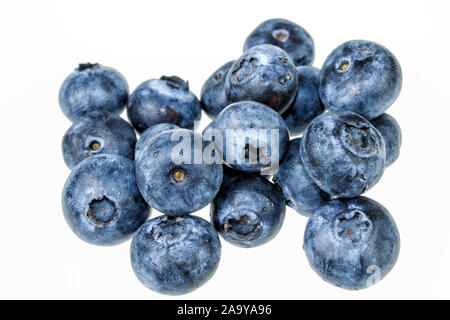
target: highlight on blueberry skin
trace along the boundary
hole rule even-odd
[[[399,125],[395,119],[390,115],[385,113],[380,116],[376,118],[371,121],[372,125],[380,132],[384,139],[386,147],[386,167],[390,166],[393,163],[398,159],[402,142],[402,134],[401,129]]]
[[[298,77],[298,88],[296,97],[294,101],[282,115],[289,129],[291,136],[300,135],[304,130],[310,121],[324,112],[325,109],[320,100],[318,89],[319,77],[320,70],[316,68],[308,66],[297,67]]]
[[[188,82],[176,76],[163,76],[159,79],[152,79],[144,82],[137,87],[130,96],[127,107],[127,115],[134,128],[140,133],[144,132],[147,128],[160,123],[169,123],[174,124],[182,128],[194,129],[194,122],[200,121],[201,115],[201,106],[200,102],[194,94],[190,91]]]
[[[127,102],[129,91],[128,85],[126,79],[115,69],[103,66],[97,63],[93,64],[89,63],[79,65],[64,81],[59,92],[59,102],[61,109],[68,119],[74,121],[94,111],[109,112],[119,114],[124,110]]]
[[[334,285],[345,289],[354,290],[364,289],[376,283],[385,277],[393,267],[398,258],[400,246],[400,236],[395,222],[387,210],[380,204],[366,197],[359,197],[351,199],[333,199],[326,205],[320,208],[309,218],[304,237],[304,248],[310,265],[321,278]]]
[[[228,72],[234,61],[231,61],[223,65],[210,76],[204,84],[201,90],[201,104],[203,109],[210,119],[215,119],[220,112],[229,104],[225,91],[225,82],[226,76]]]
[[[136,183],[134,164],[130,159],[118,155],[102,154],[90,157],[79,163],[72,171],[65,184],[62,196],[62,204],[64,216],[69,226],[79,238],[89,243],[97,245],[115,245],[123,242],[128,239],[137,228],[144,223],[150,214],[150,210],[141,195]]]
[[[289,148],[284,157],[277,172],[273,178],[273,182],[281,188],[287,205],[295,210],[299,213],[305,216],[311,216],[315,210],[324,205],[330,200],[330,195],[326,193],[317,186],[309,176],[304,167],[301,160],[300,151],[301,138],[297,138],[289,141]]]
[[[280,190],[266,178],[253,174],[246,174],[244,173],[240,176],[233,178],[232,183],[224,184],[215,199],[210,208],[211,220],[215,228],[223,238],[225,240],[237,246],[248,248],[259,246],[268,242],[274,238],[278,233],[284,220],[286,207],[284,198]]]
[[[148,288],[159,293],[170,295],[182,295],[195,290],[207,282],[214,274],[218,266],[221,254],[221,244],[216,232],[211,224],[205,220],[196,216],[172,217],[162,215],[150,220],[140,227],[133,239],[131,246],[131,261],[134,272],[139,280]]]
[[[230,103],[248,100],[262,103],[272,108],[280,114],[284,112],[293,101],[297,93],[298,81],[297,71],[294,63],[289,55],[283,50],[278,47],[267,44],[263,44],[251,48],[244,53],[239,59],[234,62],[227,75],[225,82],[225,92]]]
[[[134,150],[137,139],[134,131],[130,124],[117,115],[111,113],[97,112],[93,112],[75,121],[72,125],[66,132],[63,138],[62,143],[63,158],[67,166],[71,169],[81,161],[93,155],[104,154],[117,154],[128,158],[134,161]]]
[[[159,134],[166,131],[178,129],[180,128],[176,125],[167,123],[162,123],[150,127],[142,133],[142,134],[136,144],[135,149],[135,159],[139,158],[143,151],[144,147],[148,146],[150,142],[149,141]]]
[[[384,139],[371,123],[353,112],[337,113],[331,111],[321,115],[313,120],[308,126],[302,138],[300,150],[302,162],[306,171],[312,179],[319,187],[330,195],[347,198],[355,197],[365,192],[377,183],[384,172],[386,157],[386,151]]]
[[[313,63],[315,54],[314,43],[312,38],[306,30],[300,26],[286,19],[270,19],[257,26],[247,38],[244,44],[244,52],[250,48],[262,44],[269,44],[277,46],[286,51],[291,57],[296,66],[309,65]]]
[[[204,161],[203,153],[207,147],[211,147],[211,153],[215,153],[214,145],[203,143],[201,135],[187,129],[177,129],[160,133],[152,139],[143,147],[141,155],[136,160],[136,175],[139,188],[144,198],[151,206],[159,211],[172,216],[180,216],[187,215],[204,207],[212,201],[219,190],[223,176],[222,162]]]
[[[338,112],[352,111],[359,114],[368,120],[372,120],[385,112],[398,97],[402,86],[402,74],[400,65],[396,58],[389,50],[374,42],[361,40],[353,40],[345,43],[336,48],[327,58],[320,72],[319,90],[321,100],[327,109]]]

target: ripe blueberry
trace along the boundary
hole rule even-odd
[[[326,281],[337,286],[351,290],[356,290],[365,288],[384,278],[394,265],[398,257],[400,245],[400,237],[395,222],[387,210],[380,204],[366,197],[359,197],[351,199],[333,199],[326,205],[320,208],[309,218],[304,237],[304,249],[311,267]]]
[[[162,215],[150,220],[140,227],[133,239],[131,246],[131,261],[134,272],[141,282],[150,289],[163,294],[172,295],[179,295],[188,293],[198,288],[209,280],[215,272],[219,263],[221,252],[221,245],[217,234],[212,225],[205,220],[196,216],[170,217]]]
[[[359,114],[368,120],[378,117],[389,108],[399,95],[402,84],[402,73],[399,63],[392,53],[380,45],[369,41],[355,40],[344,43],[334,50],[327,58],[320,72],[319,91],[321,99],[326,108],[338,112],[352,111]]]
[[[314,44],[313,40],[306,30],[291,21],[284,19],[272,19],[264,22],[259,25],[255,29],[247,38],[244,45],[244,52],[254,46],[262,44],[269,44],[277,46],[286,51],[291,57],[296,66],[307,65],[312,65],[314,58]]]
[[[75,121],[72,125],[66,132],[63,138],[62,145],[63,157],[68,167],[72,168],[87,157],[99,154],[115,154],[123,156],[134,160],[134,150],[136,142],[136,135],[131,125],[117,115],[111,113],[93,112]]]
[[[120,114],[124,109],[127,102],[128,94],[128,85],[125,79],[119,72],[114,69],[97,64],[85,63],[87,64],[81,64],[65,79],[59,92],[59,104],[64,114],[72,121],[74,121],[94,111],[109,112]]]
[[[64,216],[68,224],[78,237],[87,242],[98,245],[115,245],[127,240],[138,227],[145,222],[150,212],[148,207],[141,195],[136,183],[134,164],[130,159],[121,156],[108,154],[103,154],[90,157],[82,161],[75,167],[65,183],[62,198]]]
[[[225,92],[230,103],[247,100],[260,102],[272,108],[281,114],[286,110],[293,101],[297,93],[298,81],[298,77],[296,67],[289,55],[284,51],[278,47],[272,45],[264,44],[249,48],[231,67],[227,75],[225,82]]]
[[[277,235],[282,225],[285,214],[285,201],[281,192],[269,181],[265,178],[257,175],[244,173],[239,176],[232,179],[232,182],[224,184],[211,206],[210,210],[212,223],[221,236],[227,241],[235,245],[248,248],[258,246],[268,242]]]
[[[201,114],[201,106],[199,101],[193,93],[189,89],[188,82],[174,76],[168,77],[164,76],[159,79],[154,79],[146,81],[138,86],[130,96],[127,108],[127,115],[134,128],[140,133],[144,132],[147,128],[160,123],[171,123],[183,128],[194,129],[194,122],[200,120]]]
[[[313,120],[306,129],[301,142],[301,159],[305,169],[315,183],[324,191],[335,196],[349,198],[360,195],[376,184],[382,176],[385,166],[386,152],[384,140],[381,135],[367,120],[353,112],[337,113],[331,111],[321,115]]]

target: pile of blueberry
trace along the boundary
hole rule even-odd
[[[402,133],[394,118],[385,113],[399,95],[402,83],[401,67],[390,51],[374,42],[357,40],[343,43],[328,56],[321,70],[310,66],[314,59],[314,43],[309,34],[295,23],[282,19],[272,19],[260,24],[246,39],[242,56],[225,64],[212,74],[202,88],[200,102],[189,89],[188,82],[176,76],[165,76],[143,82],[130,95],[126,79],[116,70],[97,64],[82,64],[66,78],[58,95],[62,111],[73,123],[64,136],[62,146],[64,160],[72,171],[64,186],[62,204],[65,219],[77,236],[94,245],[117,245],[134,235],[131,245],[131,263],[137,277],[145,286],[160,293],[178,295],[195,290],[211,278],[217,268],[222,253],[219,237],[239,247],[250,248],[266,243],[275,237],[282,226],[287,205],[308,218],[303,247],[310,265],[324,280],[345,289],[363,289],[379,281],[391,270],[398,257],[400,243],[398,230],[392,217],[382,205],[361,195],[379,181],[385,169],[398,158]],[[194,132],[203,110],[213,120],[202,133]],[[210,204],[211,223],[190,214]],[[165,214],[148,220],[152,207]],[[126,108],[131,125],[118,115]],[[135,130],[141,135],[137,141]]]

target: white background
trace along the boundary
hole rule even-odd
[[[272,242],[254,249],[236,248],[223,241],[222,259],[214,277],[198,290],[180,298],[197,299],[238,299],[387,298],[450,298],[450,230],[449,187],[450,73],[449,8],[448,1],[235,1],[0,1],[0,103],[2,110],[0,124],[1,143],[0,188],[0,298],[125,298],[150,299],[171,298],[154,293],[142,286],[133,273],[129,260],[129,241],[117,247],[98,247],[86,244],[74,235],[64,221],[60,201],[62,188],[69,172],[63,161],[60,144],[63,134],[70,124],[59,109],[57,97],[60,84],[79,62],[97,62],[116,68],[126,77],[132,90],[143,81],[163,75],[176,75],[189,80],[193,92],[199,95],[202,84],[213,71],[224,63],[240,56],[244,39],[261,21],[276,17],[287,18],[303,26],[314,37],[316,48],[315,66],[320,67],[330,51],[346,40],[365,39],[383,44],[396,55],[403,69],[403,88],[399,98],[388,112],[397,119],[403,129],[403,145],[399,160],[385,171],[383,178],[367,195],[383,204],[396,220],[402,239],[400,257],[392,272],[382,281],[369,289],[352,292],[333,287],[320,279],[309,266],[302,248],[303,231],[307,220],[289,208],[281,233]],[[195,214],[208,219],[210,210],[204,209]],[[202,128],[207,124],[208,118],[203,115]]]

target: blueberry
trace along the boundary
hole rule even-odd
[[[225,240],[235,245],[242,247],[255,247],[266,243],[275,237],[278,233],[282,225],[285,214],[285,201],[281,192],[269,181],[263,177],[251,174],[241,174],[241,176],[234,178],[232,183],[224,184],[210,208],[211,218],[215,228]]]
[[[380,116],[376,118],[371,121],[372,125],[378,130],[383,137],[385,142],[386,148],[386,167],[389,166],[396,161],[399,156],[402,140],[402,134],[401,129],[397,122],[393,117],[385,113]]]
[[[321,115],[313,120],[306,129],[301,142],[301,158],[305,169],[316,184],[324,191],[335,196],[349,198],[357,196],[366,191],[378,182],[382,175],[385,167],[386,150],[384,141],[381,135],[367,120],[353,112],[338,113],[330,111]]]
[[[126,80],[117,70],[97,64],[81,64],[65,79],[59,92],[59,103],[62,110],[66,117],[73,121],[94,111],[105,111],[120,114],[124,109],[127,102],[128,94],[128,85]]]
[[[140,133],[144,132],[147,128],[160,123],[171,123],[183,128],[194,129],[194,122],[199,121],[201,117],[201,104],[194,94],[189,89],[188,82],[174,76],[168,77],[164,76],[159,79],[154,79],[146,81],[139,85],[130,96],[127,107],[127,114],[130,121],[136,130]]]
[[[283,113],[293,101],[297,93],[298,81],[298,77],[296,68],[290,56],[283,50],[273,45],[263,44],[251,48],[242,55],[239,59],[234,62],[227,75],[225,82],[225,92],[230,103],[247,100],[256,101],[265,104],[280,113]]]
[[[334,50],[327,58],[320,73],[319,90],[321,99],[326,108],[336,112],[351,111],[359,114],[369,120],[376,118],[387,110],[397,98],[400,92],[402,84],[402,73],[399,63],[392,53],[380,45],[369,41],[355,40],[344,43]]]
[[[297,138],[289,141],[289,148],[284,157],[277,173],[273,178],[274,183],[281,187],[284,196],[286,200],[287,205],[291,207],[303,215],[308,216],[312,215],[315,210],[326,203],[330,198],[330,196],[319,188],[312,180],[309,176],[304,167],[300,155],[300,150],[301,138]]]
[[[136,172],[138,185],[145,200],[154,208],[168,215],[175,216],[187,215],[208,205],[215,197],[220,187],[223,175],[221,163],[208,162],[202,159],[203,149],[201,135],[185,128],[163,132],[151,139],[149,145],[143,146],[143,151],[136,161]]]
[[[319,98],[318,87],[319,75],[320,71],[317,68],[306,66],[297,67],[298,77],[298,89],[296,97],[294,101],[286,111],[282,115],[289,129],[290,135],[298,135],[302,133],[310,121],[324,112],[324,107]]]
[[[205,112],[211,119],[215,119],[220,112],[229,104],[226,96],[225,89],[225,82],[226,76],[228,72],[234,61],[230,61],[222,66],[211,75],[204,84],[201,90],[201,101],[202,107]]]
[[[314,44],[313,40],[306,30],[291,21],[283,19],[271,19],[260,24],[247,38],[244,45],[244,51],[246,51],[250,48],[262,44],[269,44],[277,46],[286,51],[291,57],[296,66],[307,65],[312,65],[314,58]]]
[[[143,146],[147,146],[152,138],[163,132],[180,128],[176,125],[167,123],[162,123],[150,127],[142,133],[142,134],[136,144],[135,149],[135,159],[139,158],[143,150]]]
[[[400,245],[400,237],[395,222],[387,210],[380,204],[366,197],[359,197],[351,199],[333,199],[326,205],[318,209],[309,220],[304,234],[304,249],[311,267],[327,282],[346,289],[356,290],[365,288],[384,278],[394,265],[398,257]]]
[[[98,112],[94,112],[85,116],[74,122],[64,135],[62,143],[63,157],[68,167],[72,168],[87,157],[99,154],[115,154],[123,156],[134,160],[134,150],[136,142],[136,135],[131,125],[117,115],[110,113]]]
[[[218,150],[222,150],[222,155],[224,159],[225,163],[238,170],[249,172],[255,172],[268,170],[277,168],[279,162],[287,149],[289,138],[289,133],[286,124],[280,115],[272,109],[260,103],[249,101],[244,101],[232,104],[222,111],[218,116],[203,132],[205,140],[209,140],[209,135],[214,136],[214,141]]]
[[[214,274],[218,266],[221,254],[221,245],[216,232],[210,223],[201,218],[193,216],[177,217],[159,216],[148,221],[138,229],[134,237],[131,246],[131,261],[134,272],[141,282],[150,289],[163,294],[172,295],[181,295],[195,290],[208,281]]]
[[[134,164],[130,159],[118,155],[103,154],[90,157],[82,161],[75,167],[65,183],[62,198],[62,205],[65,219],[75,234],[83,240],[92,244],[101,245],[115,245],[127,240],[138,227],[145,222],[150,212],[148,207],[141,195],[136,183]]]

